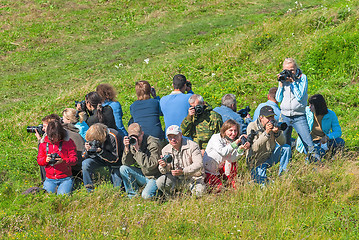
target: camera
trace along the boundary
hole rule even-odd
[[[34,130],[38,130],[37,131],[40,135],[41,137],[45,132],[43,130],[43,124],[39,124],[38,126],[28,126],[27,128],[27,132],[29,133],[33,133],[37,132]]]
[[[47,163],[52,166],[59,160],[56,160],[56,158],[60,158],[61,157],[57,154],[59,153],[52,153],[51,155],[50,153],[50,158],[51,158],[49,162]]]
[[[237,113],[243,118],[245,118],[248,114],[250,111],[251,110],[249,106],[244,107],[246,108],[240,109]]]
[[[137,141],[137,136],[132,135],[130,136],[129,137],[129,142],[130,146],[135,145]]]
[[[101,145],[100,141],[96,140],[92,140],[94,141],[89,141],[88,144],[90,145],[90,149],[87,151],[89,155],[93,155],[96,154],[97,150]]]
[[[204,105],[197,105],[194,107],[195,111],[195,115],[201,115],[204,111],[205,108]]]
[[[287,123],[283,122],[278,122],[274,120],[269,121],[271,122],[273,126],[279,128],[279,130],[280,130],[284,131],[287,127],[288,126]]]
[[[287,69],[284,69],[283,71],[279,73],[280,77],[279,75],[278,81],[283,82],[284,82],[288,79],[286,78],[293,78],[294,80],[294,77],[291,71]]]
[[[185,85],[190,88],[192,88],[192,83],[190,81],[186,81]]]
[[[86,105],[86,101],[84,100],[82,101],[75,101],[75,109],[77,109],[77,105],[80,104],[80,106],[81,110],[79,111],[86,111],[87,109]]]
[[[171,163],[173,160],[173,158],[171,154],[166,154],[168,155],[163,156],[162,160],[166,162],[167,163]]]
[[[251,130],[251,131],[249,135],[248,134],[247,138],[243,136],[241,139],[241,145],[243,145],[247,142],[249,142],[252,146],[254,139],[254,138],[258,133],[258,132],[252,129]]]

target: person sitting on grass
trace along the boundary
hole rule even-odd
[[[249,143],[247,142],[243,145],[241,144],[241,140],[246,137],[243,135],[240,136],[240,125],[234,120],[230,119],[225,122],[221,128],[220,133],[214,134],[209,141],[204,154],[203,159],[204,168],[206,176],[205,177],[205,182],[210,187],[210,191],[219,192],[221,191],[223,184],[224,179],[229,183],[235,188],[235,178],[237,175],[237,162],[242,155],[244,154],[244,150],[249,148]]]
[[[341,137],[340,139],[342,133],[337,116],[333,111],[328,109],[326,102],[324,98],[321,94],[315,94],[309,98],[309,106],[306,107],[306,116],[313,141],[321,157],[323,157],[330,149],[334,153],[339,149],[344,147],[345,142]],[[304,152],[304,147],[303,143],[299,137],[297,143],[296,149],[300,152]]]
[[[185,190],[190,190],[193,196],[201,197],[205,192],[205,185],[203,175],[204,176],[202,155],[198,144],[182,136],[181,130],[179,126],[173,125],[167,128],[166,135],[169,142],[162,150],[162,157],[159,161],[159,169],[162,174],[164,174],[157,179],[156,183],[158,187],[164,194],[168,195],[172,193],[176,190],[182,191]]]
[[[100,123],[96,123],[91,126],[90,127],[86,134],[85,153],[84,151],[83,158],[85,159],[82,163],[83,181],[86,188],[89,193],[93,191],[94,187],[91,176],[95,169],[102,167],[108,167],[111,175],[111,179],[114,187],[120,187],[122,184],[122,178],[121,180],[119,169],[121,165],[121,159],[123,150],[122,141],[122,137],[115,129],[109,128],[105,125]]]
[[[120,169],[120,173],[124,184],[124,186],[129,198],[136,196],[139,189],[139,187],[145,186],[142,192],[142,197],[145,199],[150,199],[156,196],[157,190],[156,180],[161,174],[158,168],[158,159],[160,159],[161,148],[160,147],[159,139],[148,135],[143,132],[141,126],[137,123],[132,123],[128,128],[128,132],[129,136],[124,136],[124,150],[122,158],[122,165]]]
[[[116,130],[120,132],[123,136],[127,136],[127,132],[123,124],[123,123],[122,119],[123,115],[121,104],[117,101],[116,100],[116,96],[117,94],[114,88],[114,87],[109,84],[105,83],[101,84],[99,84],[96,89],[97,94],[98,93],[101,98],[102,102],[102,106],[109,106],[112,108],[113,112],[114,119],[116,124]]]
[[[85,141],[85,139],[86,133],[89,127],[85,121],[84,120],[85,116],[85,112],[77,112],[75,109],[71,108],[65,108],[63,112],[62,111],[63,116],[62,119],[64,124],[68,125],[74,131],[76,130],[71,127],[73,126],[75,127],[79,130],[77,131],[81,136]]]
[[[59,121],[52,121],[48,123],[46,131],[46,135],[44,139],[44,142],[40,144],[38,154],[37,161],[40,166],[45,166],[46,176],[43,187],[47,192],[51,193],[55,193],[57,187],[57,194],[68,194],[72,191],[73,183],[71,168],[71,166],[75,166],[77,161],[76,148],[75,143],[69,137],[65,129],[64,129]]]

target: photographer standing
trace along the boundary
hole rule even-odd
[[[90,193],[94,188],[91,176],[94,170],[101,167],[108,167],[111,175],[111,179],[114,186],[115,187],[121,186],[122,182],[120,175],[119,169],[121,165],[121,159],[123,150],[122,145],[122,136],[114,129],[109,128],[105,125],[100,123],[96,123],[91,126],[87,132],[86,135],[85,151],[83,157],[85,160],[82,162],[83,180],[85,186]]]
[[[120,169],[120,173],[127,193],[129,198],[133,197],[137,194],[139,187],[145,186],[142,192],[142,197],[145,199],[153,198],[157,192],[156,178],[158,178],[161,174],[158,168],[158,159],[160,159],[160,150],[159,139],[143,133],[141,126],[137,123],[132,123],[128,128],[128,132],[129,136],[124,136],[124,150],[122,158],[122,165]]]
[[[195,142],[199,144],[200,149],[205,149],[209,140],[213,134],[221,132],[219,131],[223,123],[222,118],[217,112],[213,111],[211,106],[204,102],[203,97],[199,95],[195,94],[190,97],[188,101],[191,107],[188,110],[188,114],[186,118],[182,121],[181,128],[184,136],[192,138]]]
[[[307,103],[308,95],[307,91],[308,89],[308,83],[306,75],[304,75],[298,67],[296,61],[292,58],[286,58],[283,63],[283,71],[278,76],[279,86],[276,95],[276,100],[281,103],[281,113],[280,120],[287,123],[288,127],[284,132],[287,144],[291,146],[291,138],[292,128],[294,128],[304,144],[306,153],[312,153],[314,150],[314,145],[310,133],[308,124],[306,118],[305,108]]]
[[[158,161],[160,173],[164,174],[157,179],[156,183],[159,189],[166,194],[173,193],[174,190],[182,190],[187,189],[191,191],[194,196],[202,196],[205,192],[205,187],[203,175],[204,175],[202,155],[198,144],[186,138],[182,137],[181,129],[177,125],[168,126],[166,133],[169,143],[162,150],[162,154],[163,158]]]
[[[251,175],[255,182],[263,184],[266,182],[267,178],[266,173],[266,169],[279,162],[280,164],[278,176],[285,170],[289,162],[291,150],[290,145],[285,144],[285,138],[282,132],[278,126],[276,126],[277,123],[274,118],[275,114],[273,108],[269,106],[265,106],[261,108],[259,118],[255,121],[250,123],[247,129],[247,132],[256,132],[256,135],[254,136],[253,143],[247,151],[246,153],[248,166],[251,170]]]

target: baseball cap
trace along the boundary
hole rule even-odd
[[[166,136],[167,136],[171,134],[178,135],[176,134],[182,133],[182,132],[179,126],[175,125],[172,125],[168,127],[166,132]]]
[[[274,116],[275,114],[273,108],[270,106],[265,106],[263,107],[262,107],[260,111],[260,115],[265,117]]]

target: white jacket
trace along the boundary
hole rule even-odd
[[[230,167],[229,167],[231,162],[237,162],[241,155],[243,155],[243,151],[237,147],[231,145],[235,145],[220,136],[220,133],[212,135],[209,141],[204,154],[203,159],[203,163],[205,172],[214,175],[219,175],[219,165],[225,161],[225,170],[229,172],[225,171],[225,175],[229,175]]]

